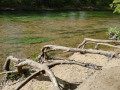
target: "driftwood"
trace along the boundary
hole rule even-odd
[[[120,40],[103,40],[97,39],[85,38],[83,42],[77,46],[79,47],[77,48],[81,48],[84,49],[86,44],[91,43],[95,43],[96,44],[95,49],[98,49],[98,45],[104,45],[116,48],[119,48],[120,50],[120,47],[118,46],[112,45],[107,43],[109,43],[120,44]]]
[[[75,52],[86,53],[97,54],[104,55],[109,57],[109,59],[112,59],[114,57],[119,58],[119,54],[117,52],[107,51],[99,50],[87,49],[73,48],[61,46],[51,45],[45,45],[42,49],[42,54],[38,56],[38,60],[41,62],[45,62],[43,61],[49,59],[49,55],[48,57],[47,52],[61,50],[65,52]],[[44,58],[44,59],[43,60],[43,58]]]
[[[4,67],[4,72],[0,74],[6,74],[18,72],[18,73],[22,73],[23,69],[21,69],[25,66],[30,66],[35,69],[36,72],[32,74],[23,81],[19,86],[15,88],[15,90],[19,90],[20,89],[28,82],[33,78],[36,76],[38,76],[38,75],[46,73],[49,77],[52,82],[55,89],[56,90],[60,90],[59,84],[58,83],[53,73],[50,69],[51,68],[57,65],[64,64],[73,64],[88,68],[97,70],[101,70],[102,68],[103,67],[99,66],[89,63],[84,63],[68,60],[59,62],[44,64],[44,63],[42,64],[29,59],[19,59],[12,56],[9,56],[6,61]],[[15,65],[15,67],[18,69],[14,71],[10,71],[10,62],[13,61],[19,64]]]

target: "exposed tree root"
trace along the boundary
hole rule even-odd
[[[15,90],[19,90],[20,89],[28,82],[34,77],[40,74],[41,71],[38,71],[34,73],[25,79],[24,82],[23,82],[16,88],[15,89]]]
[[[103,40],[97,39],[85,38],[83,42],[77,46],[79,47],[77,48],[82,48],[80,47],[84,48],[87,43],[96,43],[97,44],[95,48],[98,48],[98,45],[104,45],[116,48],[119,48],[120,50],[120,47],[119,46],[115,46],[107,43],[109,43],[120,44],[120,40]]]
[[[15,90],[19,90],[20,89],[33,78],[36,76],[41,75],[39,74],[44,74],[46,73],[49,77],[51,81],[52,82],[55,89],[56,90],[60,90],[60,88],[59,83],[58,83],[54,74],[50,69],[55,66],[57,65],[64,64],[73,64],[81,66],[87,68],[91,69],[100,70],[102,69],[102,66],[98,66],[94,64],[88,63],[84,63],[71,60],[65,60],[60,62],[46,63],[43,62],[47,62],[47,60],[52,59],[46,54],[51,51],[56,51],[61,50],[65,52],[76,52],[85,53],[98,54],[108,56],[111,60],[113,57],[118,58],[119,58],[119,53],[108,51],[98,50],[88,49],[84,49],[86,44],[90,43],[94,43],[96,44],[95,48],[98,49],[98,46],[101,45],[105,45],[116,48],[120,48],[120,47],[109,44],[107,43],[120,43],[120,41],[112,40],[103,40],[93,39],[85,38],[85,40],[77,47],[79,48],[73,48],[61,46],[51,45],[45,45],[42,49],[42,53],[37,58],[38,61],[39,59],[39,63],[29,59],[22,59],[16,58],[12,56],[9,56],[6,60],[6,61],[4,65],[4,72],[0,73],[1,74],[6,74],[8,75],[14,73],[23,73],[23,67],[26,66],[30,66],[35,69],[36,72],[35,72],[28,77],[17,87],[16,88]],[[15,66],[17,70],[13,71],[10,71],[10,62],[12,61],[14,62],[18,65],[15,65]],[[82,50],[81,48],[82,46]]]
[[[19,72],[16,70],[14,71],[9,71],[1,72],[0,75],[3,74],[15,73]]]
[[[68,61],[55,62],[47,65],[50,67],[50,68],[56,66],[56,65],[65,64],[71,64],[80,65],[80,66],[88,68],[97,70],[101,70],[102,68],[102,66],[98,66],[94,64],[89,63],[85,63],[74,61],[72,61],[68,60],[70,61],[66,60]]]
[[[49,55],[48,57],[47,52],[54,51],[63,50],[61,51],[68,52],[76,52],[85,53],[98,54],[108,56],[109,58],[113,58],[114,57],[119,58],[119,56],[117,52],[106,51],[100,50],[87,49],[73,48],[61,46],[51,45],[45,45],[42,50],[42,54],[38,56],[38,60],[43,62],[43,60],[45,60],[49,59]],[[46,59],[43,59],[44,58]]]
[[[3,73],[9,74],[7,73],[12,73],[16,72],[21,73],[23,72],[23,66],[30,66],[35,69],[36,72],[31,75],[24,80],[15,90],[19,90],[20,89],[28,82],[33,78],[36,76],[41,75],[39,74],[44,74],[44,72],[48,75],[51,81],[52,82],[55,89],[56,90],[60,90],[59,84],[58,83],[53,73],[50,69],[51,68],[55,66],[55,65],[66,64],[71,64],[80,65],[80,66],[88,68],[97,70],[101,70],[102,68],[103,67],[92,64],[88,63],[84,63],[67,60],[62,62],[58,62],[45,64],[44,63],[42,64],[29,59],[26,59],[22,60],[24,59],[19,59],[12,56],[9,56],[6,61],[4,67],[4,71]],[[18,70],[13,71],[9,71],[10,60],[11,61],[13,61],[18,63],[19,64],[15,65],[17,69]]]

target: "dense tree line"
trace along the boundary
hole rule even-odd
[[[21,7],[25,8],[23,7],[39,8],[79,8],[83,7],[87,6],[86,7],[90,6],[94,7],[98,7],[103,6],[101,7],[105,6],[109,7],[109,4],[112,3],[113,0],[0,0],[0,6],[3,7]]]

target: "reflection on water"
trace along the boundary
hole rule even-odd
[[[58,12],[17,12],[14,11],[10,12],[0,12],[0,60],[1,60],[0,64],[4,64],[3,63],[8,55],[13,55],[20,58],[30,58],[34,59],[40,52],[41,51],[41,47],[47,44],[51,44],[62,45],[72,47],[77,47],[77,46],[85,37],[92,38],[103,39],[107,39],[108,36],[106,34],[107,29],[110,27],[116,27],[114,26],[120,27],[119,25],[120,23],[120,16],[111,12],[106,11],[108,12],[102,11],[103,12],[93,11],[77,11],[71,12],[73,11],[65,12],[60,11]]]

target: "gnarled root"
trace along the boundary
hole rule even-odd
[[[91,43],[95,43],[96,44],[95,49],[98,49],[98,45],[104,45],[116,48],[119,48],[120,50],[120,47],[118,46],[112,45],[107,43],[109,43],[120,44],[120,40],[103,40],[97,39],[85,38],[83,42],[77,46],[79,47],[77,48],[81,48],[84,49],[86,44]]]
[[[16,88],[15,90],[19,90],[20,89],[28,82],[33,78],[36,76],[41,75],[39,74],[44,74],[44,72],[48,75],[51,81],[52,82],[55,89],[56,90],[60,90],[59,84],[58,83],[53,73],[50,69],[51,68],[57,65],[64,64],[71,64],[80,65],[80,66],[88,68],[97,70],[101,70],[102,68],[103,67],[92,64],[88,63],[84,63],[73,61],[68,60],[60,62],[50,63],[46,64],[42,63],[42,64],[29,59],[26,59],[22,60],[24,59],[19,59],[12,56],[9,56],[6,61],[4,67],[4,72],[1,74],[7,73],[5,74],[12,73],[16,73],[14,72],[22,73],[23,69],[22,70],[23,66],[30,66],[35,69],[36,72],[32,74],[28,77],[17,87]],[[14,71],[10,71],[9,67],[10,65],[10,61],[13,61],[18,63],[18,64],[14,66],[18,69]]]
[[[116,57],[116,58],[119,58],[119,56],[117,52],[112,52],[113,51],[93,50],[93,49],[80,49],[80,48],[70,48],[71,47],[57,46],[57,45],[45,45],[42,50],[42,52],[45,52],[46,54],[45,54],[45,58],[47,56],[47,52],[50,52],[50,51],[57,51],[60,50],[65,52],[80,52],[80,53],[91,53],[91,54],[100,54],[100,55],[104,55],[110,57],[110,58]],[[38,60],[41,60],[41,58],[44,58],[44,55],[41,56],[40,55],[38,56]],[[47,60],[46,58],[45,60]],[[44,50],[46,50],[44,51]]]

